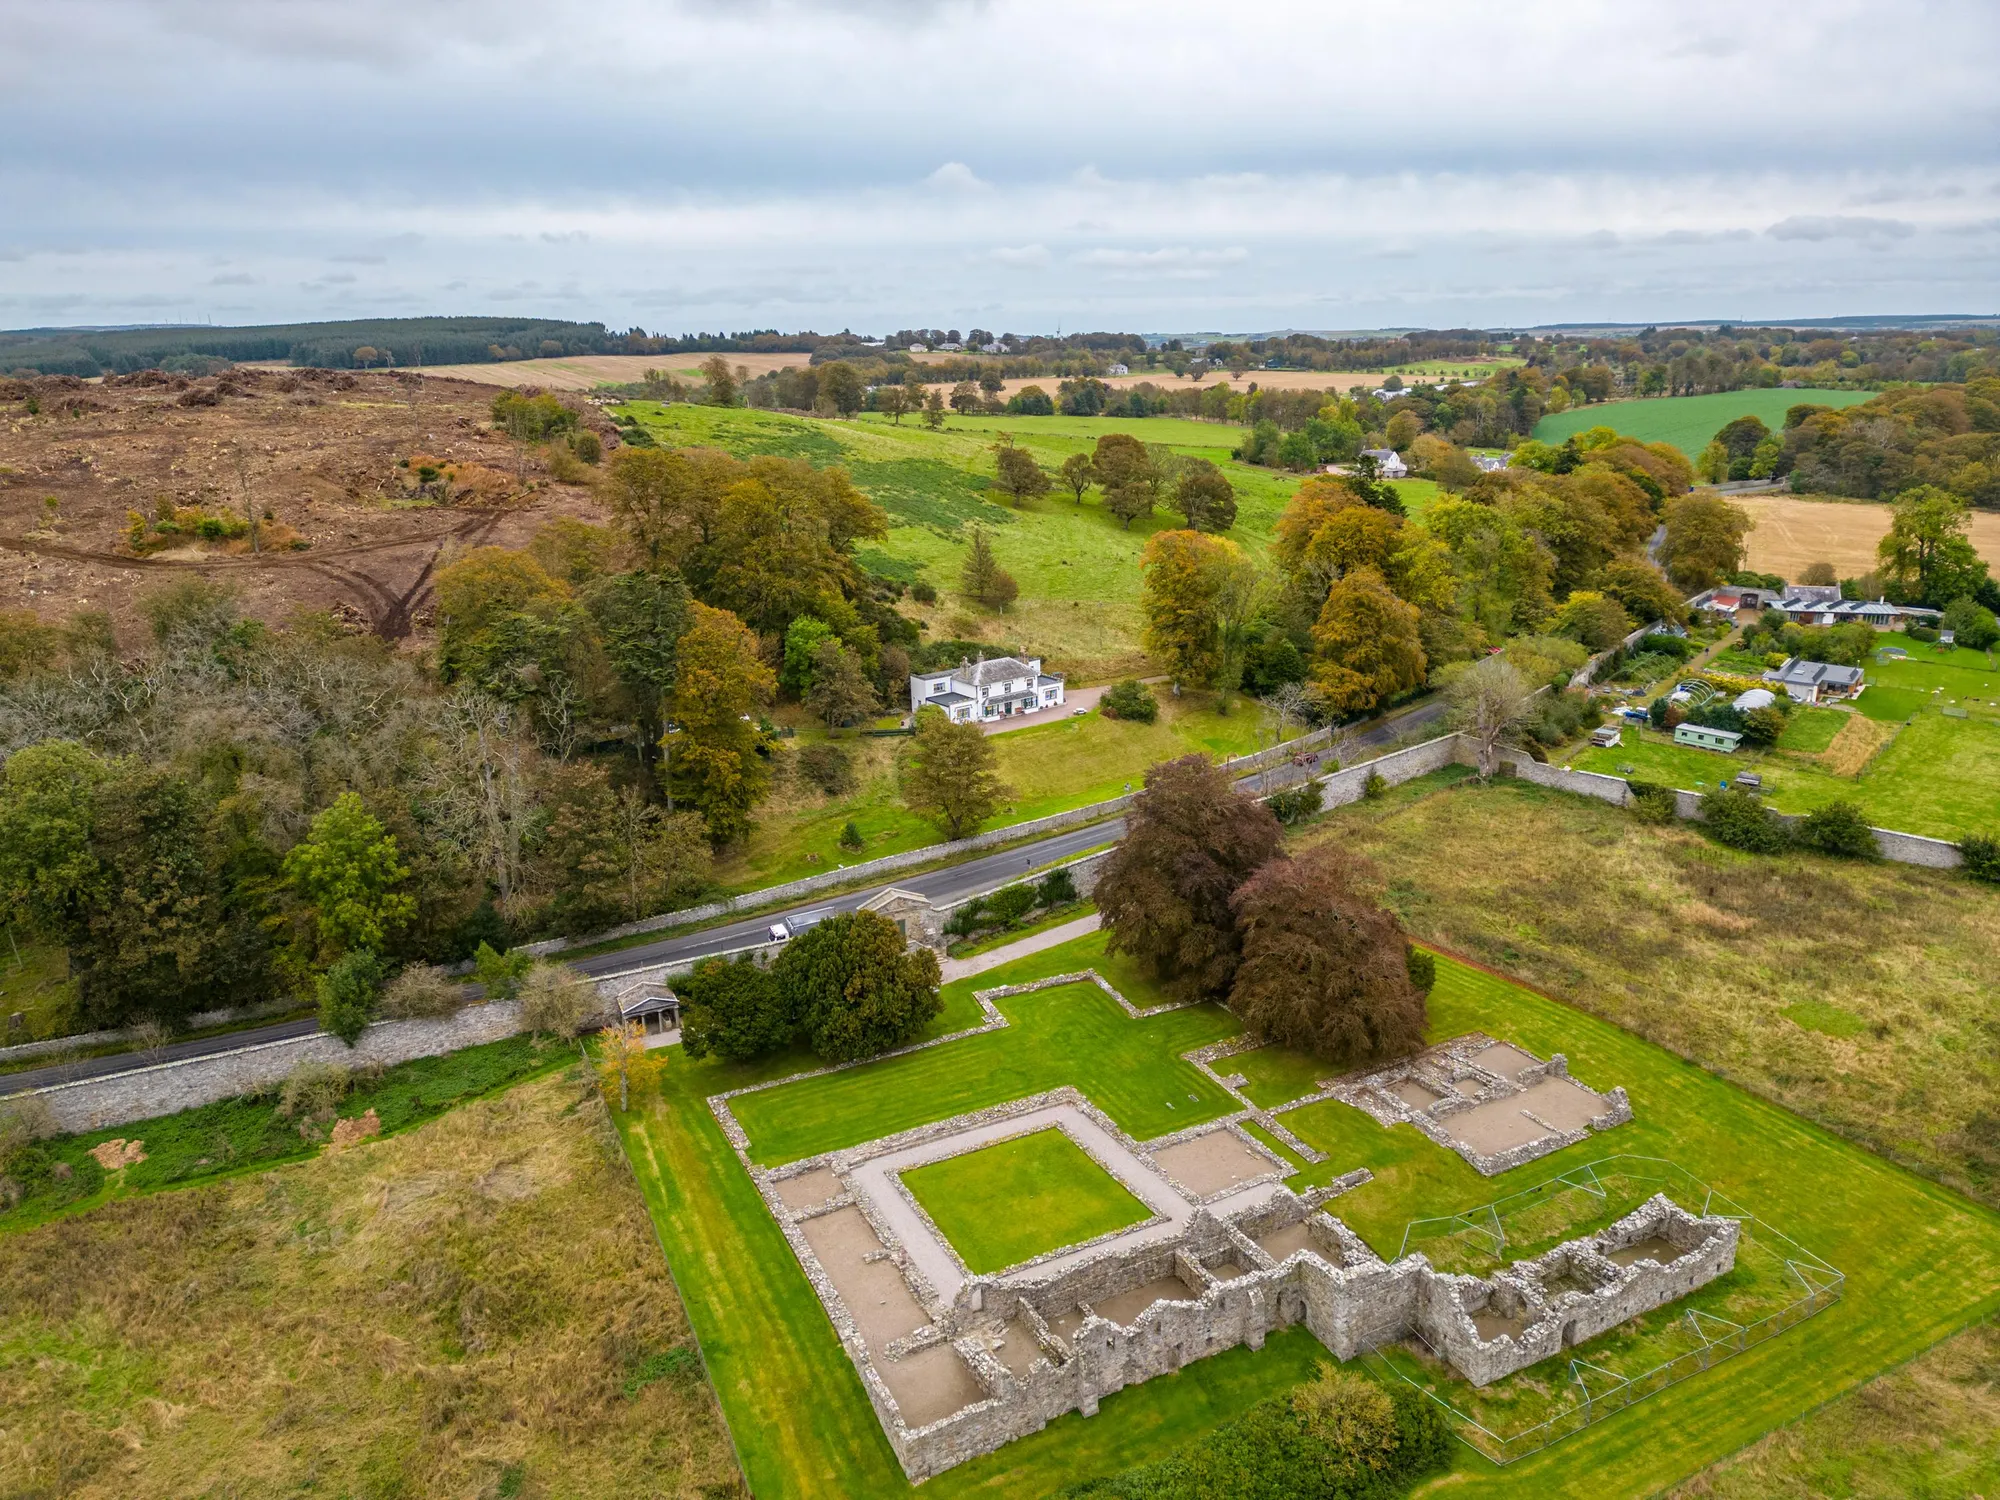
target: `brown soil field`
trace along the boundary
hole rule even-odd
[[[1876,565],[1876,546],[1889,527],[1890,509],[1886,504],[1817,500],[1791,496],[1731,496],[1756,522],[1747,542],[1749,569],[1796,579],[1811,562],[1831,562],[1840,576],[1857,576]],[[1973,514],[1970,536],[1982,557],[2000,567],[2000,514],[1981,511]]]
[[[537,386],[550,391],[587,391],[603,385],[641,381],[647,369],[658,369],[686,378],[698,377],[700,363],[709,356],[694,354],[663,355],[602,355],[424,367],[426,377],[443,377],[492,386]],[[746,368],[753,377],[778,369],[807,365],[810,355],[803,353],[726,353],[731,369]]]
[[[220,379],[142,384],[135,378],[88,384],[56,378],[31,382],[38,415],[19,391],[0,398],[0,609],[28,609],[52,623],[83,607],[109,611],[122,639],[137,635],[135,600],[152,583],[189,570],[237,585],[247,614],[274,624],[296,608],[329,609],[392,640],[423,631],[433,572],[456,550],[480,544],[523,545],[540,525],[559,514],[599,519],[588,487],[554,483],[533,453],[522,454],[489,424],[490,388],[450,379],[238,368]],[[126,537],[131,512],[153,517],[163,502],[242,517],[246,488],[250,504],[280,538],[294,532],[304,548],[250,553],[247,542],[189,542],[168,552],[135,557]],[[398,463],[415,452],[467,467],[482,481],[450,502],[419,501]],[[615,430],[592,410],[586,418],[612,444]]]

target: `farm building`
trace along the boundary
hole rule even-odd
[[[1713,750],[1723,753],[1734,753],[1743,737],[1739,732],[1688,723],[1683,723],[1674,729],[1674,742],[1678,744]]]
[[[1795,657],[1786,659],[1780,667],[1763,673],[1764,680],[1782,688],[1795,701],[1812,704],[1849,698],[1863,687],[1864,674],[1861,668],[1810,661]]]

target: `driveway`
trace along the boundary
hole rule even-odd
[[[1070,717],[1079,710],[1094,710],[1100,698],[1109,689],[1107,685],[1066,691],[1066,701],[1053,707],[1029,713],[1003,717],[981,724],[982,733],[991,735],[1061,720]]]

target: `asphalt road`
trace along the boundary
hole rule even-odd
[[[598,977],[732,951],[764,942],[771,926],[782,920],[796,926],[851,911],[890,886],[915,891],[944,906],[1010,884],[1032,868],[1049,865],[1123,837],[1124,820],[1116,818],[1064,831],[1035,842],[786,909],[585,958],[569,960],[580,972]],[[133,1070],[156,1064],[310,1034],[318,1030],[317,1020],[305,1018],[170,1044],[152,1053],[121,1053],[0,1075],[0,1097],[50,1085]],[[1416,729],[1433,726],[1446,711],[1442,701],[1430,701],[1401,716],[1358,733],[1355,738],[1365,746],[1380,746]],[[1259,791],[1274,790],[1311,773],[1282,764],[1242,784]]]

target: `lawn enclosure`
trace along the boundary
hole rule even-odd
[[[1480,1203],[1614,1152],[1667,1159],[1750,1205],[1848,1277],[1843,1301],[1794,1330],[1505,1470],[1461,1449],[1452,1486],[1474,1494],[1604,1496],[1648,1493],[1693,1472],[2000,1305],[2000,1220],[1621,1030],[1479,970],[1442,958],[1430,1014],[1433,1040],[1479,1028],[1542,1055],[1562,1050],[1583,1082],[1629,1089],[1635,1121],[1494,1180],[1403,1126],[1385,1130],[1348,1106],[1327,1102],[1285,1114],[1285,1124],[1330,1157],[1291,1182],[1302,1185],[1366,1165],[1374,1177],[1331,1208],[1382,1253],[1393,1256],[1410,1221]],[[907,1490],[847,1359],[792,1255],[703,1101],[709,1093],[798,1072],[808,1059],[776,1059],[755,1067],[686,1062],[675,1050],[663,1098],[620,1124],[756,1492],[777,1495],[899,1494]],[[1104,997],[1071,986],[999,1000],[1008,1028],[735,1099],[758,1160],[786,1161],[1070,1082],[1142,1140],[1224,1113],[1229,1105],[1178,1053],[1236,1030],[1229,1014],[1209,1006],[1134,1021]],[[1297,1329],[1255,1353],[1239,1349],[1119,1394],[1089,1420],[1073,1417],[925,1484],[925,1494],[1032,1496],[1154,1456],[1303,1377],[1325,1352]],[[950,987],[934,1035],[966,1025],[972,987],[1018,983],[1093,964],[1138,1005],[1155,998],[1140,977],[1104,953],[1100,933]],[[1274,1054],[1256,1065],[1272,1089],[1312,1067]]]

